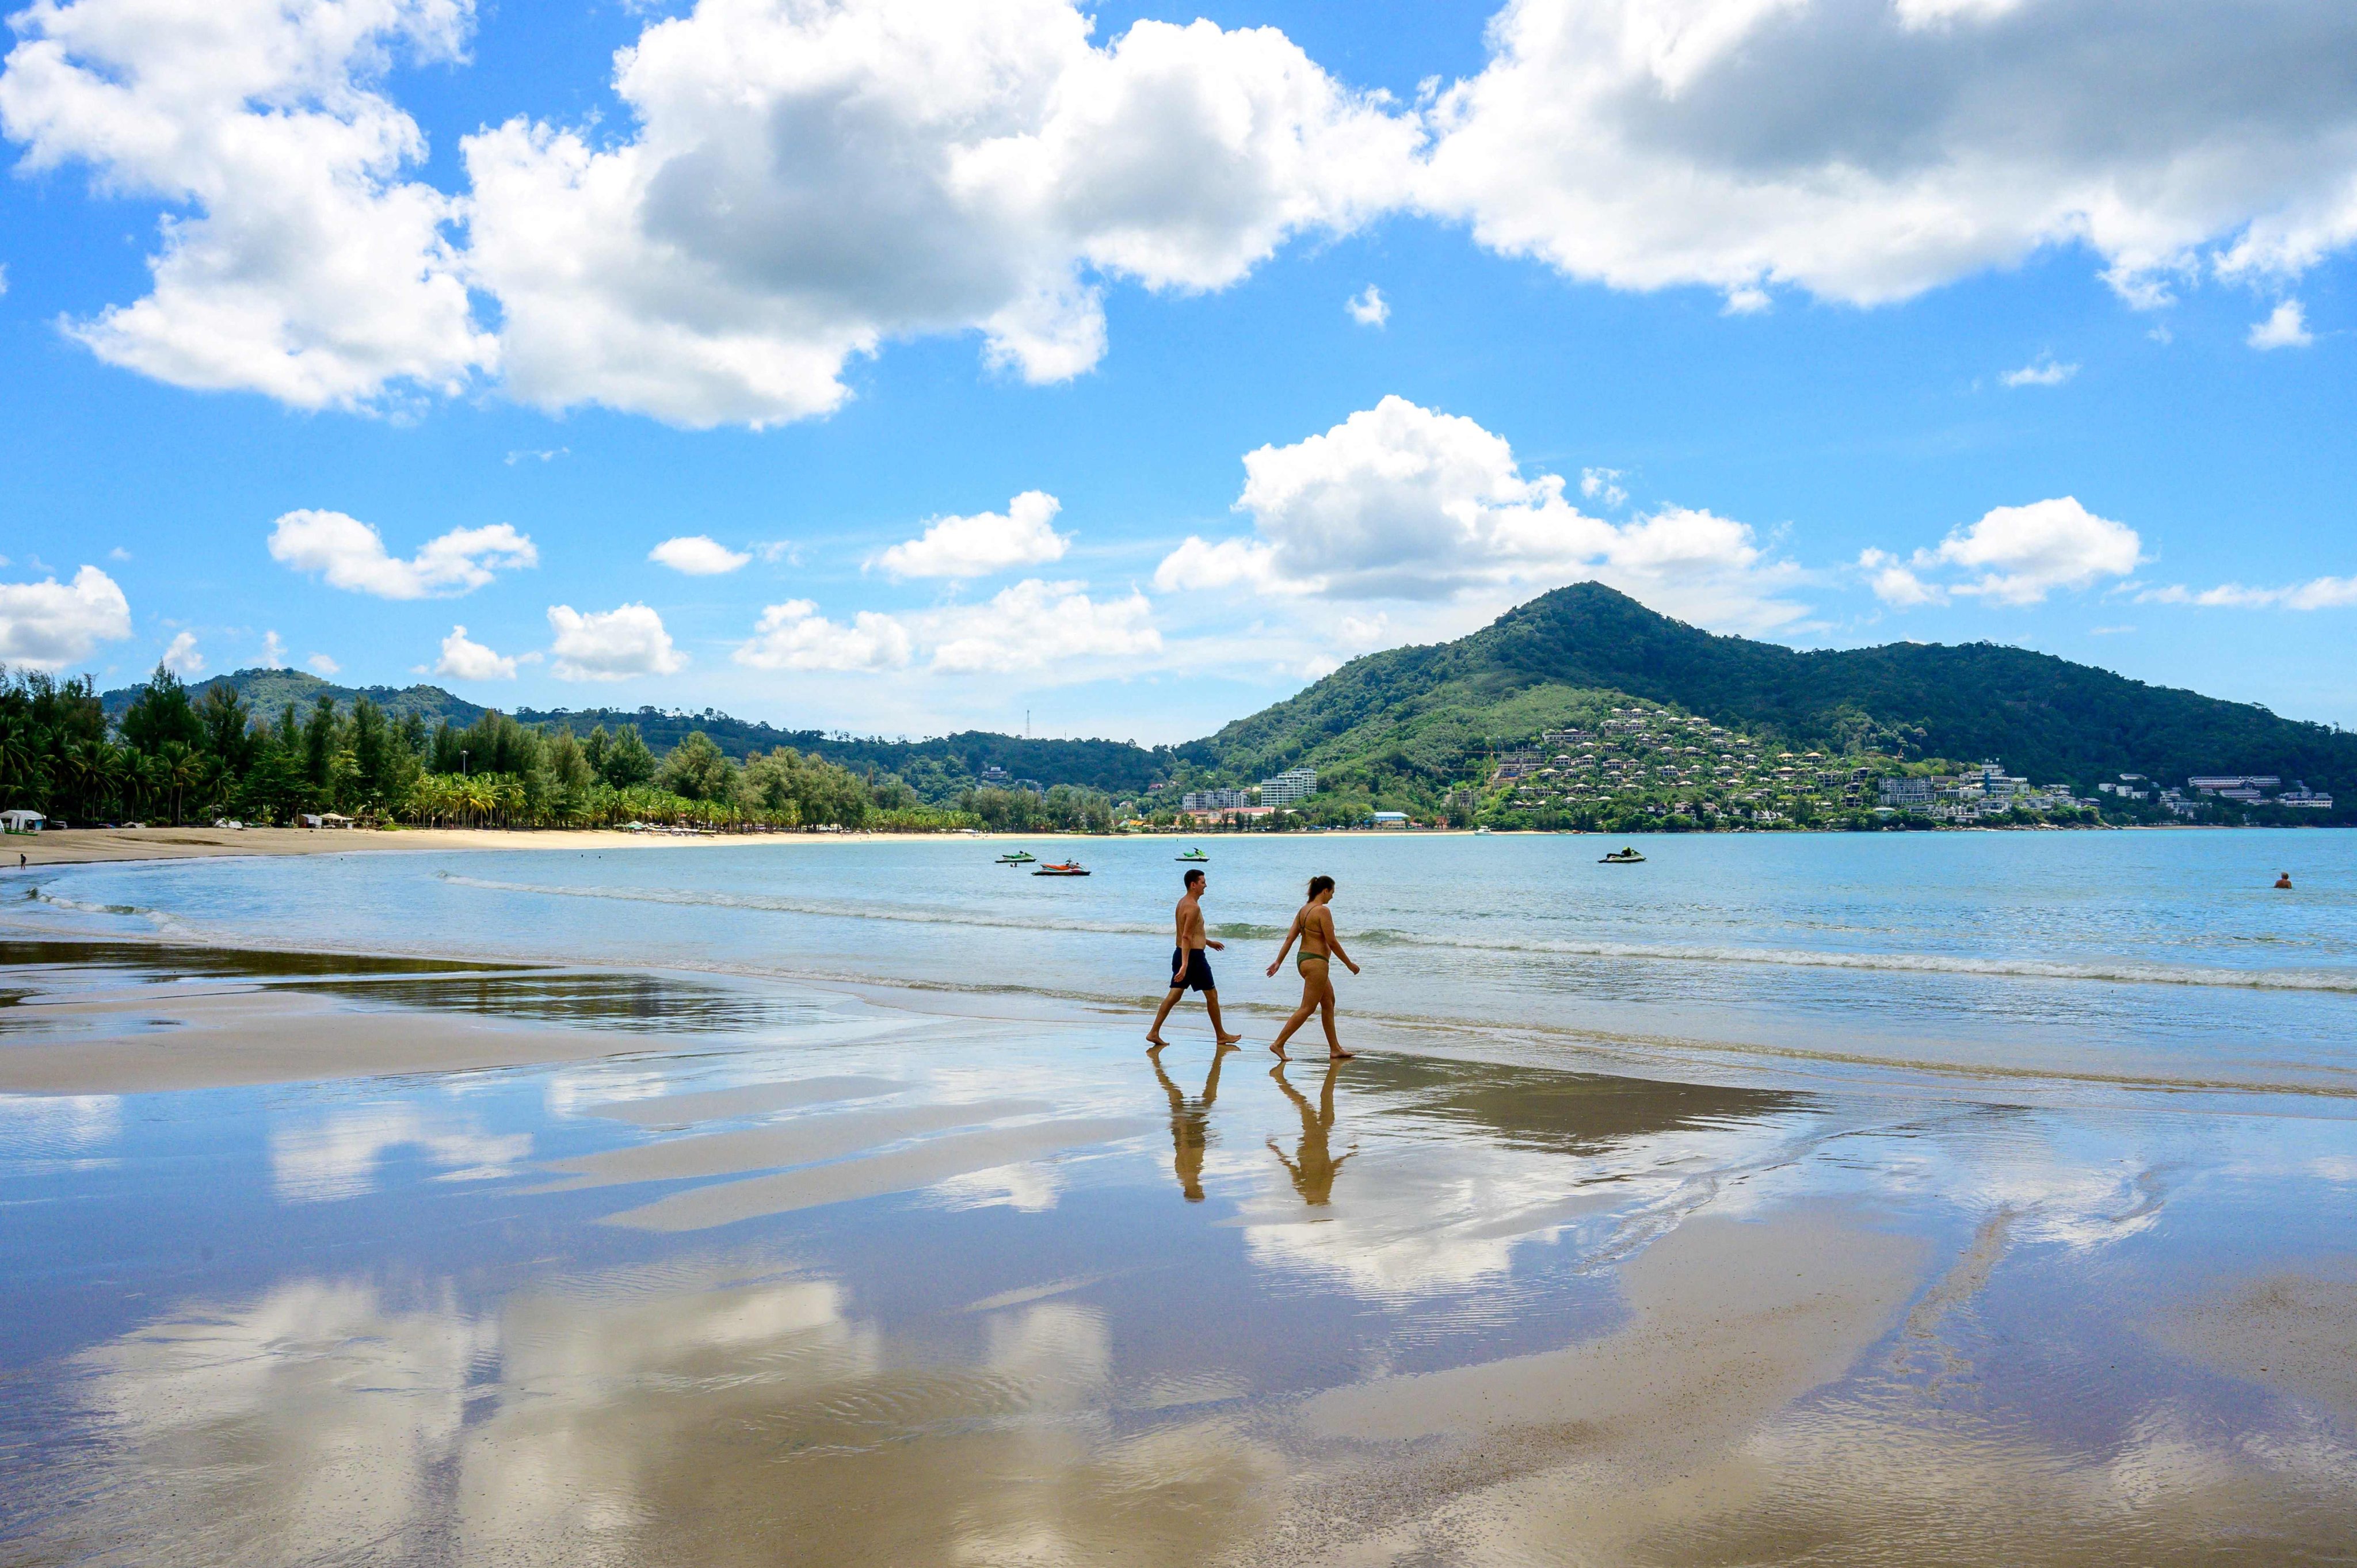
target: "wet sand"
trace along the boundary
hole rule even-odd
[[[907,1011],[842,991],[653,973],[115,944],[0,943],[0,1563],[1760,1563],[2341,1562],[2357,1538],[2357,1259],[2348,1249],[2357,1144],[2338,1105],[2266,1115],[2170,1097],[2058,1110],[1941,1086],[1907,1095],[1635,1076],[1441,1047],[1278,1067],[1259,1048],[1218,1057],[1191,1034],[1149,1062],[1130,1021],[1071,1010]]]

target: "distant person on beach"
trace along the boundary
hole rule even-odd
[[[1272,1137],[1266,1144],[1286,1168],[1297,1193],[1309,1207],[1321,1207],[1330,1204],[1332,1186],[1341,1165],[1356,1150],[1335,1158],[1330,1151],[1330,1135],[1335,1119],[1335,1091],[1339,1062],[1332,1062],[1326,1072],[1318,1106],[1314,1111],[1306,1098],[1286,1079],[1283,1062],[1271,1069],[1271,1076],[1297,1110],[1303,1129],[1296,1158],[1288,1159]]]
[[[1220,1048],[1233,1047],[1243,1036],[1224,1031],[1216,988],[1205,950],[1223,950],[1222,943],[1208,939],[1200,901],[1208,886],[1206,875],[1200,869],[1189,869],[1183,877],[1184,892],[1175,909],[1176,940],[1168,991],[1146,1036],[1151,1053],[1168,1045],[1159,1033],[1163,1023],[1188,988],[1201,993]]]
[[[1343,952],[1329,907],[1336,886],[1333,877],[1318,875],[1308,884],[1308,900],[1297,915],[1278,955],[1265,972],[1275,977],[1297,939],[1302,948],[1296,962],[1303,982],[1302,1000],[1270,1047],[1280,1058],[1286,1058],[1286,1044],[1314,1011],[1321,1015],[1330,1060],[1349,1059],[1353,1054],[1341,1048],[1335,1028],[1336,996],[1329,975],[1329,959],[1340,959],[1356,975],[1361,968]]]

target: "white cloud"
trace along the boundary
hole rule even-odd
[[[2319,576],[2305,583],[2275,588],[2254,587],[2233,582],[2205,590],[2192,590],[2180,585],[2147,590],[2136,596],[2139,602],[2187,604],[2207,607],[2279,608],[2305,611],[2357,606],[2357,577]]]
[[[1006,514],[985,512],[966,517],[949,516],[931,521],[920,538],[890,546],[877,558],[877,564],[895,578],[980,576],[1015,566],[1051,563],[1064,555],[1071,536],[1057,534],[1050,525],[1061,508],[1057,497],[1032,489],[1011,499]]]
[[[1590,467],[1582,468],[1579,489],[1583,498],[1599,500],[1609,509],[1620,507],[1628,499],[1628,491],[1618,481],[1623,477],[1620,470],[1606,467]]]
[[[1880,600],[1897,607],[1947,602],[1952,596],[1976,596],[2009,606],[2038,605],[2056,591],[2083,589],[2106,577],[2126,578],[2144,559],[2140,537],[2131,527],[2088,512],[2074,498],[2062,497],[2016,507],[1996,507],[1968,526],[1952,531],[1936,548],[1918,550],[1907,560],[1879,549],[1865,549],[1857,561]]]
[[[163,667],[186,679],[191,679],[201,673],[208,663],[198,648],[196,635],[185,629],[177,633],[159,660]]]
[[[1000,592],[985,604],[933,613],[927,627],[934,670],[951,672],[1013,672],[1081,661],[1131,659],[1158,652],[1163,645],[1146,597],[1135,590],[1122,599],[1092,600],[1080,583],[1027,579]]]
[[[414,558],[405,561],[390,556],[376,528],[339,512],[305,509],[288,512],[276,519],[268,545],[271,556],[296,570],[321,574],[331,585],[394,600],[460,595],[493,582],[495,570],[535,566],[539,558],[533,542],[508,524],[454,530],[427,542]]]
[[[1438,142],[1416,179],[1422,207],[1469,222],[1482,243],[1624,289],[1695,284],[1725,291],[1733,309],[1764,302],[1763,285],[1793,285],[1857,305],[1894,300],[2058,246],[2085,245],[2102,258],[2107,280],[2134,304],[2156,305],[2206,259],[2227,274],[2291,274],[2357,239],[2357,80],[2318,65],[2357,54],[2357,9],[2327,2],[2222,9],[2184,2],[2124,6],[2107,0],[1512,0],[1490,25],[1493,56],[1484,71],[1439,93],[1430,114]]]
[[[1896,556],[1878,549],[1869,548],[1861,552],[1857,565],[1869,574],[1874,593],[1885,603],[1904,607],[1943,599],[1943,591],[1922,581],[1911,569]]]
[[[324,678],[332,678],[341,672],[341,668],[338,660],[324,653],[315,652],[307,657],[306,662],[312,671]]]
[[[1091,19],[1068,0],[702,1],[690,15],[652,24],[618,59],[615,87],[635,122],[625,138],[516,119],[467,138],[471,274],[503,309],[502,363],[512,395],[548,409],[594,402],[687,425],[767,424],[828,413],[846,396],[843,364],[896,337],[979,330],[991,360],[1032,381],[1060,381],[1093,367],[1105,349],[1100,279],[1125,276],[1157,290],[1213,290],[1236,281],[1297,231],[1345,231],[1398,202],[1421,132],[1415,120],[1342,89],[1278,31],[1140,21],[1104,48],[1090,44]]]
[[[1982,574],[1975,580],[1952,585],[1953,593],[1985,596],[2003,604],[2020,606],[2042,602],[2053,590],[2084,588],[2103,576],[2126,576],[2142,560],[2140,538],[2133,529],[2086,511],[2074,498],[2064,497],[2018,507],[1996,507],[1968,528],[1951,533],[1932,555],[1936,561]]]
[[[668,675],[680,671],[690,660],[676,650],[657,612],[642,603],[626,603],[610,611],[581,613],[565,605],[551,607],[546,614],[554,632],[552,672],[567,681],[615,681],[649,674]]]
[[[1387,323],[1391,309],[1375,285],[1370,284],[1361,293],[1346,300],[1346,310],[1354,321],[1362,326],[1381,328]]]
[[[1561,477],[1523,477],[1507,442],[1468,418],[1439,413],[1393,395],[1326,432],[1286,447],[1265,446],[1244,457],[1247,478],[1237,507],[1254,518],[1255,538],[1212,542],[1191,537],[1163,560],[1154,581],[1158,591],[1244,586],[1267,595],[1318,595],[1336,600],[1448,600],[1475,594],[1488,601],[1593,575],[1690,620],[1749,631],[1797,619],[1802,608],[1773,596],[1798,577],[1797,569],[1769,558],[1747,525],[1703,510],[1670,506],[1620,525],[1581,513],[1566,499]]]
[[[877,612],[859,612],[848,627],[820,618],[814,602],[795,600],[765,607],[751,639],[733,651],[736,661],[756,668],[772,670],[882,671],[906,667],[913,656],[913,640],[909,630],[895,617]]]
[[[286,668],[287,657],[285,644],[279,634],[274,630],[266,631],[262,662],[264,667],[273,669]]]
[[[100,642],[124,639],[132,634],[127,601],[116,582],[96,567],[84,564],[70,583],[61,584],[51,578],[36,584],[0,584],[0,662],[52,671],[88,656]]]
[[[2003,385],[2011,388],[2029,386],[2050,387],[2061,385],[2074,377],[2081,367],[2076,363],[2058,363],[2050,353],[2042,353],[2029,364],[2004,373],[1999,378]]]
[[[38,0],[8,18],[19,40],[0,71],[0,127],[27,148],[22,166],[32,171],[83,164],[101,192],[156,199],[168,206],[147,296],[69,328],[102,359],[178,386],[255,391],[300,408],[363,405],[398,384],[450,392],[496,359],[497,343],[474,325],[460,261],[442,230],[461,214],[457,201],[401,175],[427,151],[418,125],[372,85],[398,58],[427,63],[459,59],[472,17],[468,0],[236,0],[196,6],[144,0]]]
[[[515,679],[517,672],[517,659],[500,655],[487,646],[468,639],[464,625],[454,625],[452,632],[442,640],[439,657],[432,671],[444,677],[472,682]]]
[[[722,575],[737,570],[751,562],[751,554],[728,549],[705,535],[678,536],[663,541],[651,551],[647,559],[688,575]]]
[[[2263,350],[2288,348],[2305,348],[2313,345],[2314,338],[2305,323],[2303,307],[2299,301],[2287,299],[2279,304],[2269,316],[2251,328],[2246,341],[2252,349]]]

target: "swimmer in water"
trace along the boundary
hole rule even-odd
[[[2273,885],[2276,889],[2282,890],[2290,890],[2294,887],[2287,871],[2280,874],[2276,882]]]

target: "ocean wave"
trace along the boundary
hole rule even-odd
[[[1346,938],[1352,946],[1675,964],[1755,966],[1980,978],[2357,994],[2357,972],[2312,969],[2254,969],[2151,963],[2125,959],[2070,961],[1947,954],[1636,942],[1489,935],[1463,938],[1377,927]],[[495,891],[735,909],[899,923],[1114,936],[1163,936],[1168,926],[1029,914],[1009,915],[692,889],[572,886],[510,882],[445,872],[436,874],[447,883]],[[1212,925],[1212,936],[1233,940],[1281,941],[1285,929],[1244,921]]]

